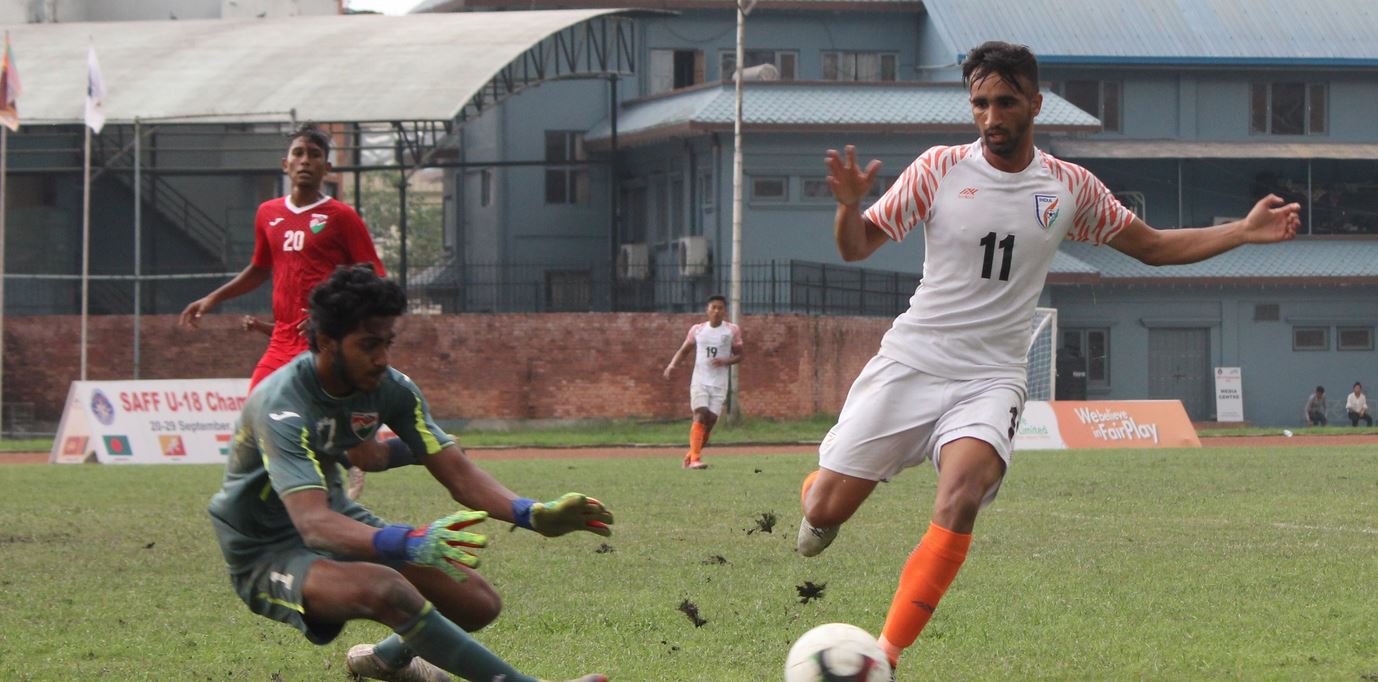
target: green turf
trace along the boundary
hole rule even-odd
[[[459,430],[453,433],[467,447],[522,446],[551,447],[636,444],[683,445],[688,443],[690,419],[663,421],[645,421],[615,420],[603,424],[504,431]],[[834,416],[820,415],[808,419],[781,421],[751,418],[734,423],[724,419],[713,429],[712,442],[720,444],[818,442],[836,421]]]
[[[46,452],[51,450],[52,438],[37,438],[21,439],[9,438],[7,439],[0,439],[0,452]]]
[[[1020,453],[997,502],[981,515],[969,561],[900,672],[900,680],[1105,679],[1371,680],[1378,676],[1373,567],[1378,563],[1378,447]],[[617,535],[606,542],[589,534],[549,540],[493,522],[481,570],[505,598],[505,614],[478,637],[524,670],[553,680],[601,669],[616,682],[719,682],[777,680],[789,642],[812,625],[841,620],[878,631],[900,566],[925,526],[932,495],[932,469],[917,468],[882,486],[823,557],[806,560],[792,552],[799,478],[814,465],[810,456],[717,457],[706,472],[685,472],[673,458],[483,462],[484,466],[517,491],[543,498],[572,488],[600,496],[618,513]],[[386,630],[371,623],[352,624],[335,644],[316,648],[288,627],[253,616],[232,594],[204,514],[205,501],[220,481],[216,466],[0,466],[0,680],[344,680],[343,653],[351,643],[379,639]],[[392,521],[424,522],[452,508],[422,469],[371,475],[363,501]],[[823,599],[800,604],[795,587],[806,581],[827,584]],[[708,623],[697,629],[677,607],[688,599]],[[778,515],[772,533],[757,529],[763,513]]]
[[[688,440],[689,419],[664,421],[612,420],[605,423],[516,429],[504,431],[484,430],[453,430],[463,446],[475,448],[512,447],[562,447],[628,445],[686,445]],[[775,420],[748,418],[734,424],[725,419],[713,430],[712,443],[718,445],[732,444],[818,442],[835,422],[835,416],[819,415],[801,420]],[[1283,434],[1283,427],[1234,427],[1219,429],[1200,429],[1200,438],[1227,436],[1274,436]],[[1295,435],[1378,435],[1378,427],[1331,426],[1290,428]],[[51,450],[51,439],[0,439],[0,452],[30,452]]]

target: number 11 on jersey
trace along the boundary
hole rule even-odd
[[[997,246],[997,236],[996,232],[990,232],[978,242],[984,249],[984,258],[981,277],[985,279],[991,279],[995,252]],[[1015,240],[1015,236],[1011,234],[998,242],[999,248],[1002,252],[1002,263],[998,278],[1001,281],[1008,281],[1012,262],[1012,253]]]

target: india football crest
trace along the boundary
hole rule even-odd
[[[1034,194],[1036,218],[1041,227],[1046,230],[1051,229],[1060,213],[1059,199],[1056,195]]]

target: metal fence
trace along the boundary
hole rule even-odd
[[[412,311],[421,314],[501,312],[683,312],[700,310],[710,294],[728,294],[727,273],[706,269],[704,273],[686,274],[672,268],[649,271],[642,277],[618,277],[608,265],[466,263],[458,267],[447,265],[412,274],[408,288]],[[792,260],[749,263],[742,266],[741,312],[753,314],[776,313],[894,316],[905,310],[920,278],[916,275],[804,261]],[[80,314],[81,280],[79,275],[7,274],[5,278],[5,313],[12,315]],[[188,304],[230,280],[236,273],[147,274],[136,279],[142,314],[177,314]],[[88,307],[91,315],[126,315],[134,313],[136,282],[134,275],[90,275]],[[224,303],[216,312],[271,315],[271,286],[264,286],[247,295]]]
[[[618,276],[605,263],[581,268],[567,265],[468,263],[458,267],[451,266],[413,278],[409,293],[416,310],[440,313],[479,312],[681,312],[701,309],[710,294],[728,295],[728,273],[707,268],[703,273],[686,274],[676,269],[648,268],[632,277]],[[793,260],[743,263],[740,299],[743,314],[784,313],[895,316],[904,310],[919,281],[918,275],[803,261]]]

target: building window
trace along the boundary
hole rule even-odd
[[[589,174],[587,168],[582,166],[572,166],[556,167],[571,162],[582,162],[586,160],[582,133],[573,131],[545,131],[545,160],[547,164],[545,172],[545,201],[549,204],[584,204],[589,202]]]
[[[1060,355],[1063,359],[1071,358],[1080,362],[1086,373],[1088,388],[1108,388],[1110,383],[1108,358],[1109,330],[1105,328],[1065,328],[1061,330],[1062,344]]]
[[[1054,84],[1053,91],[1074,105],[1101,120],[1104,132],[1121,132],[1121,84],[1117,81],[1081,80],[1071,80]]]
[[[801,179],[801,196],[804,200],[813,201],[830,201],[834,199],[832,191],[825,178],[806,177]]]
[[[650,54],[649,81],[647,94],[656,94],[693,86],[704,82],[704,56],[701,50],[651,49]]]
[[[1337,341],[1337,349],[1343,351],[1373,351],[1373,327],[1337,327],[1336,331]]]
[[[1302,135],[1325,134],[1327,130],[1327,85],[1323,83],[1279,82],[1275,83],[1254,83],[1251,87],[1250,133],[1255,134],[1280,135]]]
[[[876,53],[827,51],[822,53],[822,79],[833,81],[897,81],[898,55],[893,53]]]
[[[1329,351],[1329,343],[1328,339],[1329,327],[1299,327],[1293,327],[1293,351]]]
[[[489,169],[484,169],[480,171],[480,207],[487,207],[491,205],[492,201],[492,186],[493,172]]]
[[[713,181],[713,177],[711,172],[705,172],[699,176],[699,192],[700,204],[705,212],[711,211],[715,204],[715,187]]]
[[[787,200],[788,176],[752,176],[751,181],[751,200],[761,202],[782,202]]]
[[[797,51],[773,50],[744,50],[744,59],[748,69],[763,64],[772,64],[779,70],[779,80],[796,80],[798,55]],[[720,56],[720,68],[721,80],[728,81],[735,78],[736,55],[735,50],[722,52]]]

